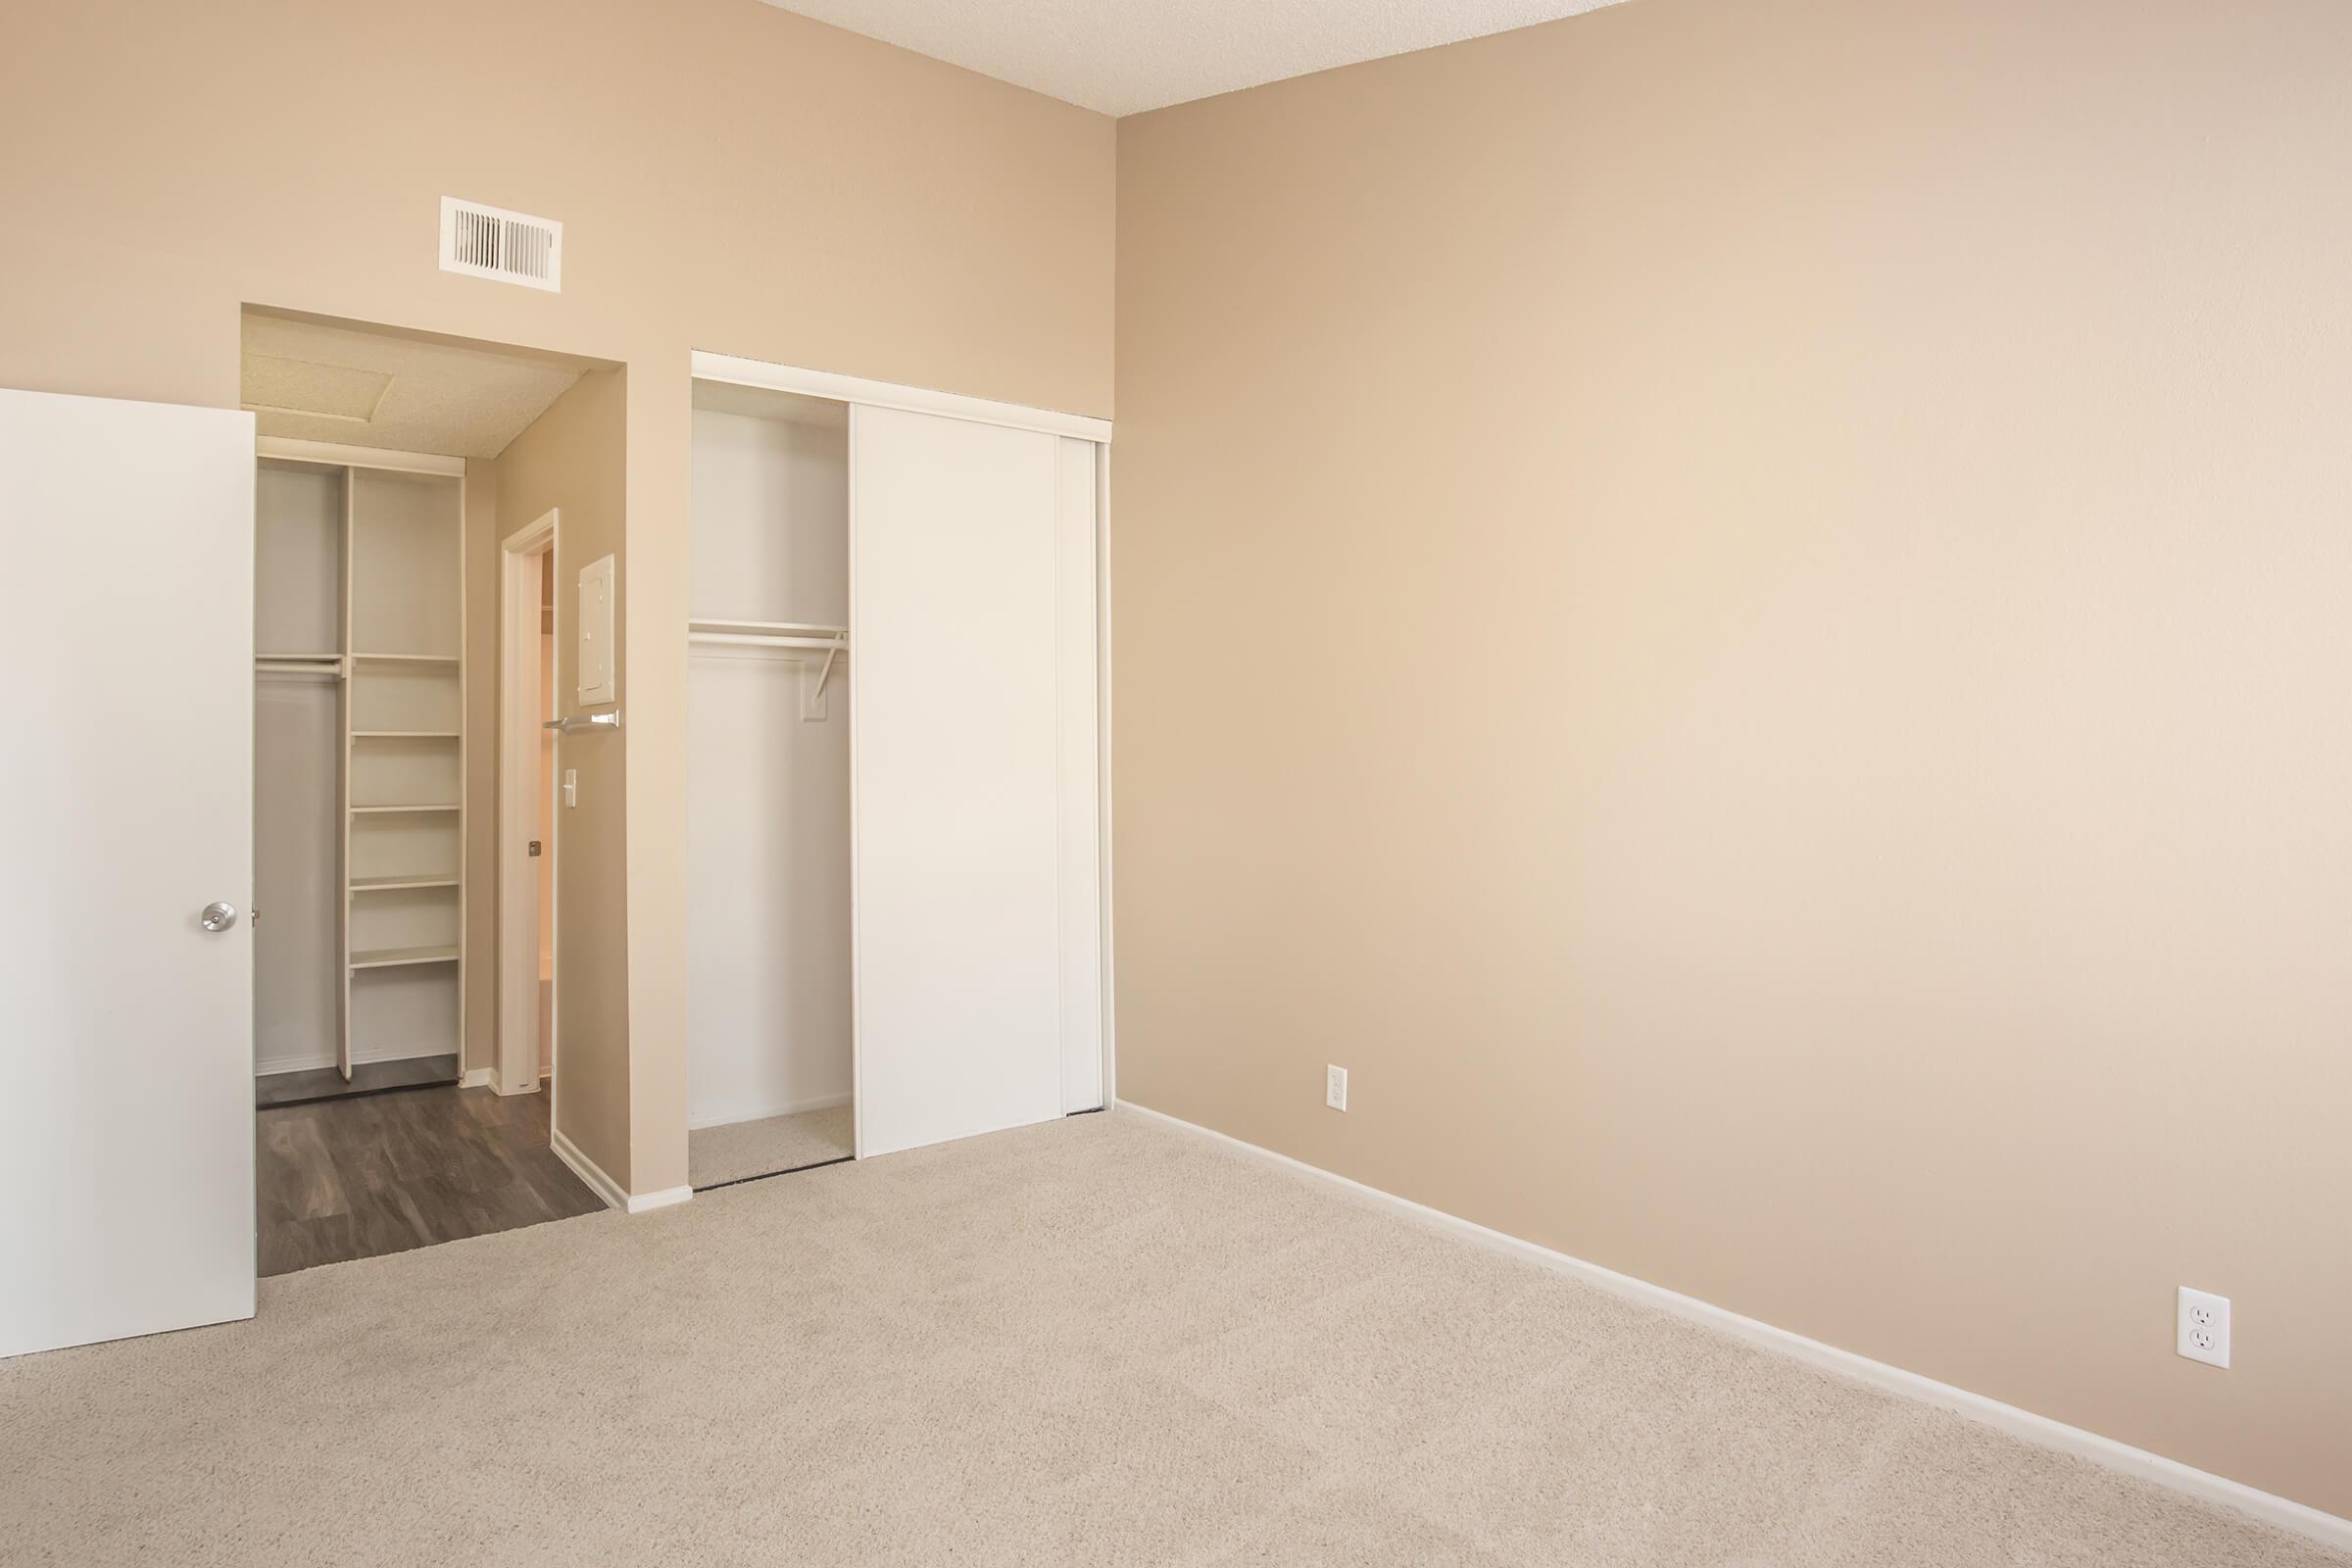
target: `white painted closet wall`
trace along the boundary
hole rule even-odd
[[[701,1128],[842,1103],[851,1093],[849,770],[851,661],[837,662],[827,683],[824,719],[800,716],[805,663],[763,649],[696,645],[690,663],[688,786],[689,984],[689,1127]],[[698,408],[693,416],[690,611],[695,619],[847,623],[847,430]]]
[[[259,1074],[332,1066],[341,1026],[340,861],[342,853],[341,693],[338,683],[314,676],[259,674],[255,682],[254,1069]],[[340,651],[343,585],[344,475],[338,470],[264,461],[256,476],[256,650],[263,654],[317,654]]]

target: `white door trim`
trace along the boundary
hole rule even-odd
[[[1097,551],[1099,816],[1102,1045],[1102,1105],[1106,1109],[1116,1103],[1116,980],[1113,907],[1112,667],[1112,625],[1109,446],[1105,443],[1097,448]]]
[[[787,392],[849,404],[933,415],[1107,444],[1111,439],[1112,423],[1107,419],[1033,408],[961,395],[697,350],[691,355],[693,378]]]
[[[498,730],[498,1029],[492,1082],[501,1095],[535,1092],[542,1054],[538,1033],[539,993],[536,875],[527,849],[537,827],[541,722],[537,704],[541,624],[539,558],[556,550],[561,509],[553,509],[501,542]]]

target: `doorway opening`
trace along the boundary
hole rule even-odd
[[[510,897],[501,860],[501,665],[510,651],[527,674],[529,735],[517,850],[552,847],[542,741],[555,505],[577,446],[618,441],[619,399],[590,395],[621,372],[589,361],[249,308],[242,322],[243,404],[255,415],[254,1050],[259,1273],[273,1274],[600,1210],[606,1202],[557,1152],[559,1118],[541,1087],[553,1031],[540,1023],[554,966],[535,874]],[[528,625],[511,650],[502,634],[501,512],[542,520],[546,538],[527,563]],[[503,1017],[503,925],[519,917],[528,995],[515,1021]]]
[[[556,1061],[557,725],[560,721],[556,680],[558,619],[554,585],[561,509],[553,509],[502,541],[500,552],[499,833],[498,1051],[493,1079],[504,1094],[529,1093],[546,1084],[552,1099]]]

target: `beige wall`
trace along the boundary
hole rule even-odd
[[[556,766],[577,774],[577,804],[558,811],[558,854],[564,858],[557,889],[557,997],[559,1088],[554,1126],[609,1174],[629,1164],[635,1060],[630,1032],[628,968],[614,957],[629,951],[628,888],[623,860],[597,848],[621,842],[627,832],[627,775],[615,733],[587,733],[560,738]],[[602,369],[585,375],[503,452],[498,462],[499,514],[511,534],[554,510],[559,513],[555,572],[558,585],[576,585],[582,568],[607,555],[620,555],[624,547],[626,371]],[[569,634],[556,650],[558,712],[579,712],[577,637]],[[633,710],[626,671],[628,636],[617,630],[615,655],[624,671],[618,696],[624,716]],[[627,558],[622,555],[616,626],[626,627]]]
[[[91,4],[10,8],[0,73],[0,385],[231,407],[238,397],[238,307],[247,303],[588,356],[627,366],[624,730],[604,755],[625,772],[630,824],[568,835],[565,879],[597,861],[636,939],[612,942],[595,959],[626,1000],[631,1102],[625,1156],[606,1168],[639,1192],[684,1181],[683,767],[688,357],[698,347],[1100,416],[1110,412],[1114,133],[1104,119],[795,17],[752,0],[421,0],[395,10],[260,0]],[[565,289],[557,296],[439,272],[432,259],[440,197],[461,195],[565,220]]]
[[[2352,1513],[2352,118],[2344,113],[2352,8],[2317,0],[1643,0],[1558,24],[1170,109],[1120,123],[1114,585],[1119,1088],[1126,1097],[1650,1281],[2340,1513]],[[2225,1374],[2173,1355],[2173,1290],[2186,1282],[2235,1298],[2237,1366]],[[1323,1064],[1352,1068],[1350,1111],[1322,1108]]]

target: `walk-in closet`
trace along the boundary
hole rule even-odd
[[[417,472],[361,463],[334,464],[262,457],[256,480],[255,969],[257,1085],[263,1102],[459,1079],[464,993],[464,732],[461,556],[464,485],[459,472]]]

